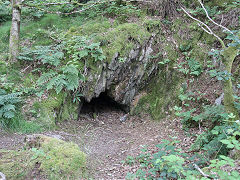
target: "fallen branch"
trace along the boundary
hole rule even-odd
[[[203,172],[197,164],[193,164],[196,170],[198,170],[202,175],[203,176],[207,178],[214,179],[212,178],[208,175]]]

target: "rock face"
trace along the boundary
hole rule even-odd
[[[145,86],[146,82],[150,79],[151,75],[157,71],[158,67],[156,60],[149,57],[153,50],[152,46],[155,35],[153,35],[142,45],[136,44],[135,48],[130,51],[129,55],[125,58],[120,58],[120,53],[115,53],[115,54],[110,63],[106,62],[98,62],[97,66],[98,70],[95,70],[89,69],[86,76],[88,78],[86,82],[82,84],[81,92],[85,100],[89,102],[94,98],[98,97],[102,92],[107,92],[107,95],[122,106],[127,111],[129,111],[130,104],[134,97],[139,91],[140,88]]]

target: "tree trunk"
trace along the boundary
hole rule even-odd
[[[234,103],[233,91],[232,82],[231,78],[225,80],[224,85],[224,106],[227,111],[227,112],[232,113],[236,116],[235,119],[236,120],[240,119],[239,118],[238,110],[235,108]],[[223,62],[225,66],[225,70],[229,73],[231,73],[232,69],[232,65],[234,60],[236,57],[238,53],[238,51],[236,47],[230,47],[232,46],[225,48],[223,52]]]
[[[17,61],[17,57],[19,54],[19,47],[20,29],[20,23],[21,13],[20,4],[20,0],[11,0],[12,6],[12,22],[10,34],[9,47],[9,60],[12,64],[13,63]]]
[[[157,15],[163,18],[170,18],[176,16],[178,14],[177,9],[179,4],[179,0],[153,0],[152,2],[151,0],[150,6],[148,8],[148,12],[153,15]]]

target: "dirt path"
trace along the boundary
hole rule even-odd
[[[111,180],[124,179],[129,170],[134,172],[136,169],[129,169],[130,167],[122,165],[121,161],[125,160],[128,155],[135,155],[139,153],[143,145],[149,145],[150,147],[160,143],[162,139],[169,139],[169,136],[176,136],[186,142],[185,146],[189,146],[189,140],[185,137],[183,132],[179,129],[179,125],[176,121],[164,120],[160,122],[152,121],[146,116],[141,118],[139,117],[129,117],[125,122],[121,122],[120,118],[124,116],[123,112],[119,110],[106,109],[103,111],[98,113],[97,117],[94,119],[87,114],[83,115],[79,121],[70,121],[59,124],[59,130],[43,133],[47,135],[60,137],[67,141],[72,141],[78,144],[81,149],[88,155],[88,164],[90,175],[93,179],[102,179]],[[23,141],[24,135],[18,135],[1,132],[0,143],[0,148],[9,149],[20,147]]]
[[[96,119],[87,118],[83,118],[79,121],[65,123],[61,125],[61,132],[53,132],[56,134],[60,134],[68,140],[74,141],[76,143],[81,147],[84,152],[88,154],[90,163],[89,165],[92,169],[92,174],[95,179],[108,179],[106,180],[124,179],[130,167],[124,166],[122,165],[121,161],[125,160],[128,155],[136,155],[144,145],[153,146],[160,143],[164,139],[169,139],[169,136],[176,136],[184,142],[185,140],[184,146],[189,146],[190,141],[178,127],[179,124],[175,121],[166,120],[159,122],[153,121],[147,116],[141,118],[139,117],[129,117],[125,122],[121,122],[120,118],[124,116],[124,113],[118,110],[106,110],[103,112],[99,113]],[[70,127],[76,127],[74,128],[68,128]],[[133,168],[131,171],[135,171]]]

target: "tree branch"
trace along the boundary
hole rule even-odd
[[[212,178],[208,175],[203,172],[197,164],[193,164],[196,170],[198,170],[201,174],[203,176],[207,178],[214,179]]]
[[[209,26],[198,19],[193,17],[189,12],[182,7],[180,8],[192,19],[198,22],[198,24],[203,30],[209,34],[214,36],[218,39],[224,49],[226,47],[222,39],[213,32]]]
[[[226,31],[227,31],[233,35],[234,35],[233,32],[224,26],[222,26],[222,25],[215,22],[209,15],[205,7],[204,6],[204,5],[201,0],[198,0],[198,1],[203,9],[204,9],[206,15],[209,20],[214,24],[222,28]]]

